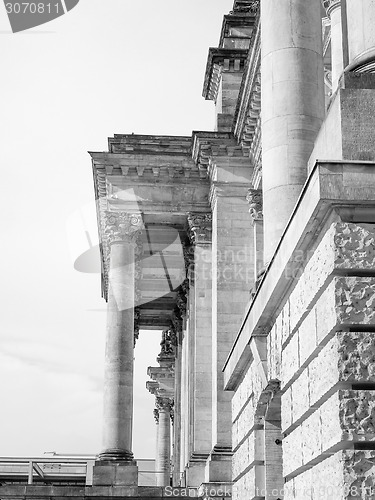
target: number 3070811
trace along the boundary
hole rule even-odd
[[[17,14],[22,13],[41,14],[45,14],[43,13],[49,14],[54,13],[59,14],[60,4],[58,3],[33,3],[23,2],[21,3],[6,3],[6,9],[9,15],[12,13]]]

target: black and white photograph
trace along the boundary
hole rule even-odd
[[[207,500],[375,500],[375,0],[38,0],[31,2],[4,0],[0,2],[0,111],[1,223],[2,227],[0,313],[0,500],[84,500],[188,498]]]

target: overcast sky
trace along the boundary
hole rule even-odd
[[[19,455],[39,455],[46,451],[61,453],[98,453],[101,447],[102,389],[105,330],[105,302],[100,298],[100,276],[83,274],[74,270],[65,226],[72,214],[94,200],[90,157],[86,152],[107,150],[107,137],[119,133],[190,135],[192,130],[212,130],[214,121],[213,104],[201,98],[208,46],[217,46],[223,16],[232,8],[234,0],[80,0],[78,6],[61,18],[27,32],[12,35],[4,7],[0,5],[0,46],[2,75],[0,83],[1,242],[0,382],[1,386],[0,419],[0,456]],[[161,336],[154,332],[141,332],[136,352],[134,452],[137,458],[154,457],[153,397],[145,390],[146,366],[155,365]]]

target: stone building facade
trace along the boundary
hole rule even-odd
[[[129,135],[110,137],[107,152],[91,152],[101,240],[102,292],[108,304],[103,446],[93,470],[93,485],[80,492],[81,497],[100,496],[168,496],[166,487],[172,484],[178,495],[188,486],[204,499],[232,495],[236,500],[365,499],[375,498],[375,226],[375,0],[234,0],[233,11],[224,16],[218,47],[209,49],[202,97],[216,102],[216,131],[194,131],[190,137]],[[137,466],[132,454],[133,349],[140,329],[163,330],[157,366],[149,368],[148,390],[155,396],[155,431],[158,435],[157,464],[159,490],[137,487]],[[0,487],[0,498],[7,498],[8,491]]]

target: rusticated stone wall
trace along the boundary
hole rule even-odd
[[[232,429],[233,456],[232,463],[232,475],[234,483],[232,495],[234,500],[241,500],[244,498],[255,498],[260,490],[264,490],[265,484],[264,449],[264,416],[258,414],[258,405],[263,387],[257,366],[253,363],[247,372],[240,386],[236,392],[232,400],[232,416],[233,420]]]
[[[307,489],[319,486],[321,498],[350,499],[350,485],[362,485],[361,470],[349,466],[349,457],[351,447],[359,446],[369,454],[375,440],[374,426],[375,412],[375,334],[375,279],[372,275],[375,269],[375,226],[338,222],[330,226],[312,255],[307,257],[307,263],[272,330],[268,340],[269,376],[280,377],[282,392],[283,472],[285,480],[285,500],[304,498]],[[362,479],[369,486],[375,487],[372,476]],[[357,498],[373,498],[363,496]]]
[[[375,443],[375,224],[360,224],[336,222],[328,226],[316,247],[307,255],[295,255],[305,261],[304,269],[295,279],[296,284],[287,297],[267,339],[267,379],[281,381],[281,411],[284,493],[280,498],[287,500],[322,498],[326,499],[375,498],[375,451],[371,451]],[[234,498],[263,498],[257,494],[264,486],[265,457],[260,448],[264,440],[264,420],[258,416],[258,408],[264,384],[258,368],[253,360],[232,400],[234,458],[233,462]],[[356,486],[361,496],[349,496]],[[366,496],[365,488],[372,488],[372,496]]]

